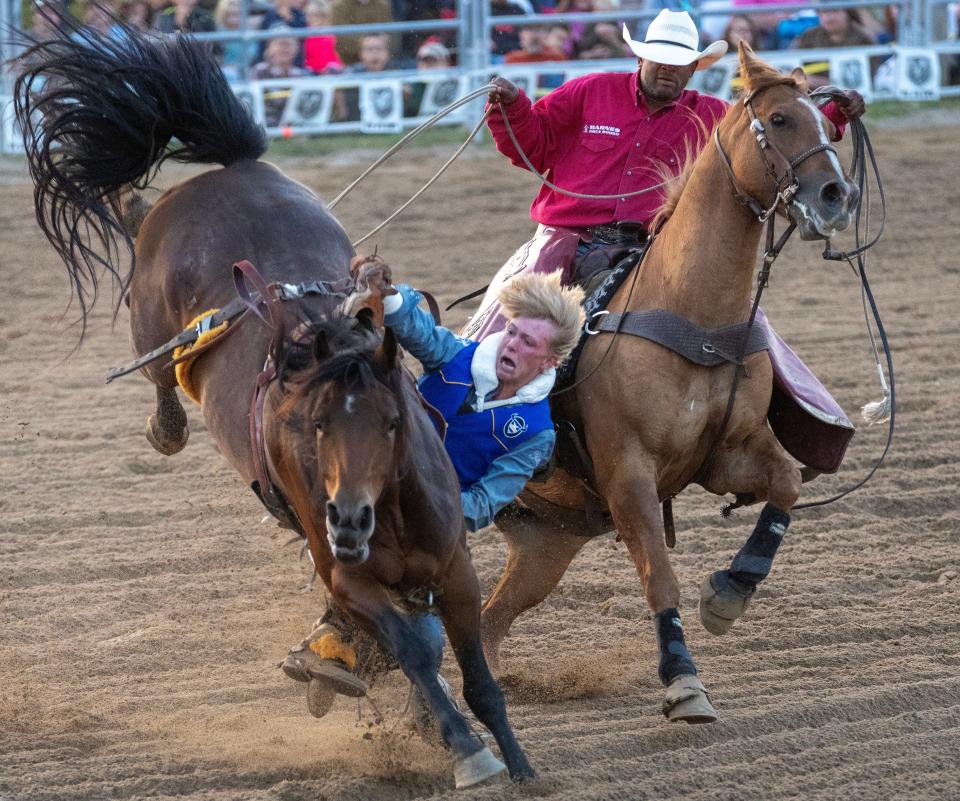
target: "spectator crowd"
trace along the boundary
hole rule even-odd
[[[40,0],[34,11],[34,32],[42,37],[44,28],[61,14],[74,13],[87,25],[113,37],[125,35],[116,18],[132,28],[166,34],[186,33],[237,32],[238,39],[219,38],[214,47],[227,78],[287,78],[318,74],[349,74],[402,69],[433,69],[454,66],[458,60],[456,31],[449,29],[356,35],[337,34],[335,26],[456,19],[457,0],[250,0],[247,20],[240,0],[79,0],[83,5],[66,5],[65,0]],[[621,22],[611,20],[524,24],[523,16],[563,13],[615,15],[619,12],[690,8],[684,0],[488,0],[493,24],[490,31],[491,62],[515,65],[555,61],[625,59],[633,58],[621,35]],[[897,37],[898,5],[843,9],[812,7],[796,13],[767,9],[782,0],[702,0],[698,5],[704,45],[723,38],[735,49],[742,40],[758,51],[861,46],[891,42]],[[336,98],[334,117],[354,118],[357,97],[348,95]],[[243,30],[268,31],[275,35],[267,39],[243,40]],[[641,38],[647,23],[630,24],[633,35]],[[272,107],[282,109],[284,93],[279,93]],[[416,97],[404,97],[406,114]],[[741,13],[729,15],[731,4]],[[959,5],[949,6],[955,16]]]

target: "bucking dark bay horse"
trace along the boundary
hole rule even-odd
[[[188,371],[189,388],[219,449],[249,485],[259,481],[260,495],[278,502],[307,539],[318,572],[337,604],[397,660],[438,721],[442,740],[454,752],[456,785],[468,786],[500,772],[504,766],[477,737],[444,692],[436,676],[442,650],[426,636],[417,616],[399,608],[396,600],[427,591],[443,623],[463,675],[463,695],[470,708],[495,737],[511,776],[518,781],[535,776],[508,723],[503,696],[486,664],[479,635],[480,588],[469,557],[455,473],[407,372],[398,364],[396,342],[363,317],[339,320],[335,312],[343,297],[326,289],[347,279],[353,250],[345,232],[314,193],[259,159],[266,147],[265,136],[230,90],[209,50],[188,38],[151,39],[132,32],[114,41],[64,21],[52,40],[35,43],[25,52],[16,88],[16,107],[34,183],[38,222],[68,268],[85,319],[96,297],[98,274],[105,269],[128,300],[133,352],[140,357],[210,317],[210,311],[227,308],[242,288],[252,312],[205,345]],[[176,453],[187,443],[187,420],[176,393],[177,377],[168,357],[145,364],[140,371],[156,386],[157,408],[148,421],[148,439],[161,453]],[[130,274],[120,264],[131,242],[118,198],[131,186],[146,187],[167,157],[186,163],[223,165],[166,190],[138,226]],[[247,259],[265,279],[258,284],[253,270],[234,275],[231,266]],[[268,358],[279,380],[259,380]],[[258,383],[262,420],[252,410],[251,398]]]
[[[766,424],[772,389],[771,361],[762,344],[747,340],[758,248],[766,220],[775,213],[790,218],[805,239],[827,239],[848,226],[860,193],[845,175],[831,142],[831,125],[810,99],[802,71],[786,77],[741,48],[740,63],[746,95],[730,107],[715,134],[669,196],[662,214],[666,221],[653,239],[638,269],[626,278],[604,311],[587,324],[591,331],[576,368],[574,389],[555,398],[553,419],[571,421],[582,434],[593,472],[593,491],[561,468],[545,483],[528,483],[518,508],[508,509],[496,519],[510,546],[506,567],[482,614],[483,640],[489,663],[498,671],[500,646],[516,616],[547,598],[589,536],[615,528],[634,562],[655,620],[660,649],[659,675],[666,688],[664,713],[674,721],[709,722],[717,717],[685,643],[679,614],[680,588],[668,556],[660,504],[693,483],[717,494],[733,493],[766,501],[753,533],[726,570],[714,572],[701,586],[700,616],[707,630],[724,634],[746,608],[759,582],[768,574],[801,489],[801,472]],[[700,343],[732,335],[725,356],[720,347],[696,347],[698,353],[682,355],[647,338],[627,335],[629,318],[620,314],[653,312]],[[586,513],[599,504],[611,517]]]

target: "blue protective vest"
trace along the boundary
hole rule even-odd
[[[478,412],[469,407],[463,409],[465,399],[474,388],[471,370],[471,362],[479,343],[470,343],[438,370],[423,377],[420,382],[420,390],[427,402],[437,408],[448,425],[444,444],[455,468],[462,490],[466,490],[486,474],[492,462],[536,434],[553,428],[549,404],[546,398],[533,404],[520,402]]]

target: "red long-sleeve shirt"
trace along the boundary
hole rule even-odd
[[[657,164],[666,165],[675,173],[680,171],[688,141],[694,155],[700,152],[708,136],[728,108],[726,101],[685,89],[676,100],[651,113],[644,93],[638,90],[638,72],[629,73],[595,73],[571,80],[533,104],[522,91],[518,99],[506,107],[508,118],[521,147],[539,172],[550,169],[549,180],[565,190],[588,194],[626,194],[661,182]],[[547,225],[583,227],[619,221],[633,221],[648,224],[664,200],[662,189],[633,197],[607,200],[589,200],[560,194],[543,185],[531,207],[531,219]],[[494,109],[487,122],[498,149],[518,166],[525,166],[509,137],[499,109]],[[832,102],[823,111],[841,132],[844,117]]]

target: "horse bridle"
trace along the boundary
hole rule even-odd
[[[781,204],[786,208],[799,189],[799,180],[794,172],[803,162],[819,152],[829,151],[837,155],[836,149],[829,143],[820,143],[803,151],[792,158],[786,156],[780,148],[767,137],[765,126],[759,118],[753,105],[753,101],[756,95],[768,88],[793,83],[792,79],[785,79],[751,91],[743,97],[742,102],[750,119],[749,127],[753,133],[767,174],[772,180],[777,191],[771,207],[766,208],[753,197],[742,189],[733,170],[732,162],[722,145],[719,136],[719,125],[714,130],[714,142],[732,185],[734,196],[740,204],[746,206],[760,222],[766,222]],[[783,175],[778,175],[776,167],[769,155],[772,152],[784,165]]]

